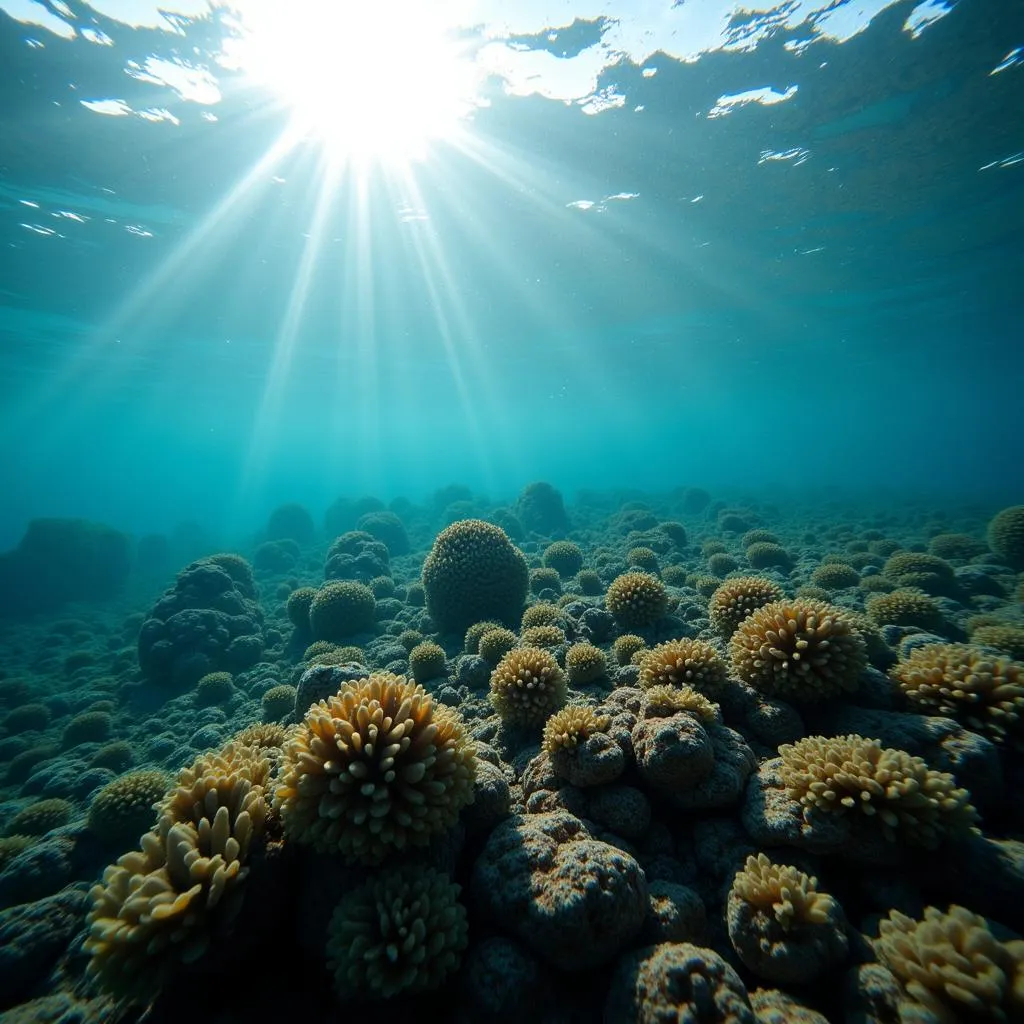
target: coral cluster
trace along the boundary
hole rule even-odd
[[[722,689],[727,679],[727,667],[715,647],[703,641],[684,639],[665,642],[644,653],[640,662],[640,685],[646,689],[659,686],[690,687],[702,693],[713,695]]]
[[[535,647],[523,647],[511,650],[502,658],[492,673],[490,681],[490,695],[492,704],[503,722],[513,725],[536,726],[542,725],[550,715],[565,704],[567,685],[564,673],[554,657],[548,651]]]
[[[715,589],[709,600],[708,614],[713,628],[723,637],[730,638],[740,624],[755,611],[767,604],[781,600],[784,595],[780,586],[772,581],[758,576],[741,576],[726,581]]]
[[[453,825],[461,808],[472,801],[476,749],[466,737],[459,714],[434,702],[422,687],[404,678],[386,673],[376,673],[343,686],[337,694],[312,705],[286,744],[274,801],[282,816],[287,837],[325,852],[337,853],[352,863],[377,864],[392,852],[427,843],[432,835]]]
[[[104,870],[102,883],[93,886],[84,949],[91,956],[88,972],[117,997],[132,1001],[145,1001],[164,984],[175,970],[200,958],[212,942],[228,935],[241,905],[251,844],[263,832],[268,810],[262,784],[266,780],[270,765],[258,750],[229,744],[222,751],[202,757],[182,773],[161,804],[159,824],[141,838],[141,849],[124,855]]]
[[[611,582],[606,593],[605,604],[620,626],[627,629],[643,628],[654,624],[666,613],[668,605],[667,591],[660,579],[648,573],[636,571],[623,574]]]
[[[907,658],[892,669],[891,674],[912,704],[927,713],[937,713],[959,720],[998,743],[1019,742],[1024,738],[1024,666],[1011,660],[992,656],[974,646],[965,644],[928,644],[912,650]]]
[[[740,624],[729,643],[733,667],[738,677],[768,695],[805,702],[814,702],[856,689],[867,660],[864,641],[838,608],[819,601],[799,599],[772,603],[759,608]]]
[[[879,923],[880,936],[875,945],[878,955],[901,982],[912,1000],[930,1012],[933,1019],[944,1023],[1021,1020],[1024,1015],[1024,940],[1001,942],[993,935],[985,918],[955,904],[945,912],[934,906],[925,907],[923,918],[918,921],[896,910]]]
[[[883,748],[878,740],[855,735],[831,738],[813,736],[779,747],[782,780],[789,796],[803,805],[805,818],[810,810],[833,814],[858,813],[876,824],[886,839],[935,849],[945,837],[962,835],[973,827],[978,817],[966,789],[958,788],[952,775],[930,769],[923,760],[898,749]]]

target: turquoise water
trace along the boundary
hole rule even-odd
[[[1017,412],[1021,190],[1021,65],[992,74],[1020,41],[1017,4],[841,5],[830,20],[811,3],[789,17],[768,9],[742,18],[723,3],[583,12],[551,28],[527,5],[512,39],[527,50],[511,71],[483,76],[460,138],[435,140],[412,165],[374,164],[365,175],[333,166],[314,136],[277,155],[271,152],[292,114],[277,94],[215,64],[224,31],[200,16],[144,28],[110,18],[101,3],[61,22],[32,3],[3,18],[4,158],[2,181],[3,476],[17,482],[4,501],[0,535],[13,543],[31,514],[88,515],[136,530],[166,529],[203,506],[218,525],[255,527],[274,502],[296,499],[322,509],[338,492],[417,498],[450,479],[500,498],[538,477],[567,487],[751,484],[806,485],[808,462],[818,483],[1013,497],[1021,430]],[[125,74],[149,60],[185,62],[211,83],[191,90],[161,64],[155,70],[180,88]],[[501,42],[502,18],[481,10],[465,49]],[[788,100],[721,103],[766,88]],[[602,90],[617,99],[600,113],[584,112]],[[118,117],[85,106],[113,99],[125,105]],[[798,430],[804,460],[782,454]],[[536,71],[526,58],[539,51],[551,59]],[[90,25],[110,46],[82,37]]]
[[[727,925],[729,881],[748,853],[777,849],[741,812],[742,796],[697,808],[653,783],[629,751],[623,784],[654,808],[651,830],[598,824],[648,880],[676,884],[675,915],[702,902],[707,928],[605,927],[629,902],[606,904],[554,945],[515,924],[526,912],[488,902],[489,842],[504,826],[480,812],[430,865],[462,884],[470,935],[425,1006],[461,1021],[534,1015],[487,974],[502,962],[551,1000],[550,1021],[645,1020],[622,993],[635,951],[659,941],[690,941],[730,964],[743,991],[778,987],[831,1020],[858,1020],[851,976],[886,912],[956,904],[1019,931],[1023,904],[1018,713],[1023,715],[1024,367],[1024,5],[1016,0],[795,0],[781,4],[701,0],[319,3],[0,0],[0,763],[0,837],[19,834],[13,817],[44,798],[65,802],[26,847],[0,846],[0,929],[35,967],[0,968],[0,1020],[130,1019],[81,979],[88,887],[123,850],[89,815],[99,791],[130,769],[176,774],[270,713],[265,695],[277,685],[313,693],[314,639],[357,646],[335,663],[416,676],[402,632],[442,645],[443,664],[421,680],[438,704],[454,707],[511,789],[507,811],[595,808],[528,791],[541,725],[516,733],[487,692],[498,669],[464,645],[465,626],[492,617],[523,634],[522,607],[559,602],[560,671],[571,643],[593,642],[608,662],[596,681],[569,677],[569,702],[642,719],[637,667],[616,663],[615,638],[636,631],[648,647],[686,640],[710,645],[732,696],[708,689],[751,758],[741,782],[801,735],[865,734],[950,772],[975,795],[982,831],[947,862],[997,878],[989,895],[941,874],[914,883],[907,858],[844,861],[836,848],[793,841],[797,865],[834,891],[849,918],[849,948],[810,982],[753,968]],[[827,690],[827,711],[745,675],[734,632],[715,626],[713,591],[751,573],[792,601],[823,601],[858,639],[859,696]],[[268,902],[268,927],[303,939],[282,961],[309,999],[328,1019],[367,995],[331,985],[322,945],[328,907],[366,875],[312,857],[274,805],[249,883],[283,885],[301,911]],[[921,701],[899,680],[917,645],[955,644],[1008,676],[1009,739],[956,704]],[[519,554],[459,571],[502,592],[466,590],[448,615],[429,581],[451,523],[497,523]],[[319,630],[290,595],[342,581],[371,588],[367,621]],[[155,1019],[176,1019],[174,978],[243,977],[261,932],[233,958],[212,942],[197,966],[160,974],[136,1004],[159,997]],[[668,603],[644,622],[615,613],[615,582],[635,568],[654,575]],[[946,995],[949,1019],[1024,1019],[1010,999],[972,1010]],[[557,540],[571,541],[597,580],[550,572]],[[38,954],[30,907],[59,917],[60,948]],[[753,723],[752,692],[785,706],[777,730]],[[172,644],[167,620],[182,609],[210,616]],[[874,599],[909,586],[925,602],[886,610]],[[848,563],[852,582],[825,584],[828,562]],[[324,883],[323,914],[301,877]],[[594,952],[568,966],[559,944]],[[219,1003],[199,1019],[240,1020]],[[198,681],[227,671],[221,696]],[[399,992],[398,1019],[420,1010]],[[218,551],[247,559],[210,568]],[[250,1020],[270,1009],[242,1000]],[[520,556],[530,580],[516,593]]]

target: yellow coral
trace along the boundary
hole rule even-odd
[[[818,601],[798,599],[768,604],[756,610],[740,624],[729,643],[734,671],[739,678],[770,696],[811,702],[856,689],[867,662],[865,643],[840,608]]]
[[[978,626],[971,634],[971,641],[977,644],[992,647],[1004,652],[1017,661],[1024,661],[1024,624],[994,622]]]
[[[901,588],[888,593],[877,593],[866,601],[865,609],[869,617],[879,625],[889,625],[915,626],[926,629],[936,628],[942,624],[941,610],[934,600],[922,591],[908,588]]]
[[[618,665],[622,666],[630,664],[635,654],[639,651],[643,651],[646,646],[645,640],[635,634],[622,634],[613,642],[612,649]]]
[[[928,644],[914,649],[906,660],[896,665],[890,672],[910,702],[926,712],[935,711],[961,721],[998,743],[1004,743],[1010,738],[1019,738],[1024,730],[1024,666],[1008,659],[993,657],[976,647],[966,644]]]
[[[592,734],[606,730],[610,722],[609,716],[599,715],[589,706],[573,705],[564,708],[549,717],[544,728],[542,749],[551,756],[558,750],[574,748]]]
[[[646,690],[644,695],[645,701],[644,708],[645,718],[669,717],[680,712],[692,714],[704,723],[710,723],[718,720],[720,716],[720,708],[701,693],[688,686],[656,685]]]
[[[549,715],[564,705],[567,691],[564,673],[553,656],[548,651],[535,647],[523,647],[512,650],[505,655],[492,673],[490,681],[490,700],[503,721],[515,725],[542,725]]]
[[[713,694],[722,689],[727,679],[727,667],[715,647],[703,641],[688,639],[680,639],[665,642],[644,653],[640,662],[640,686],[646,689],[657,686],[688,686],[703,692]]]
[[[600,648],[588,643],[578,643],[571,646],[566,653],[566,669],[569,680],[573,685],[581,685],[592,682],[604,676],[607,668],[604,652]]]
[[[627,628],[642,628],[653,624],[665,615],[668,607],[668,597],[666,589],[661,580],[649,573],[634,571],[619,576],[609,585],[605,599],[606,606],[620,626]]]
[[[993,935],[985,918],[959,906],[951,905],[945,913],[933,906],[927,907],[922,920],[916,920],[895,910],[879,924],[880,936],[875,945],[881,959],[902,983],[907,993],[914,1001],[927,1008],[941,1024],[964,1024],[968,1022],[1020,1020],[1024,1014],[1024,940],[1001,942]]]
[[[747,903],[772,914],[783,930],[788,932],[803,924],[827,924],[835,902],[832,897],[817,890],[817,879],[806,874],[791,866],[775,864],[763,853],[747,857],[744,869],[737,873],[732,884],[732,890]]]
[[[529,647],[556,647],[565,642],[566,638],[564,631],[559,627],[552,625],[538,625],[523,629],[520,639],[523,645]]]
[[[886,839],[929,848],[936,848],[945,836],[961,834],[971,829],[978,817],[966,789],[958,788],[952,775],[930,769],[922,759],[899,750],[882,747],[880,741],[855,735],[830,738],[815,735],[779,747],[781,779],[788,795],[803,805],[805,817],[812,809],[838,815],[856,811],[875,822]]]
[[[784,595],[782,589],[773,581],[757,576],[748,575],[731,579],[716,587],[710,598],[708,611],[712,627],[723,637],[731,637],[742,621],[760,607],[782,599]]]
[[[264,829],[268,809],[263,788],[252,779],[265,778],[264,761],[252,749],[229,744],[222,752],[201,758],[179,775],[176,786],[166,795],[161,819],[155,829],[143,835],[140,850],[126,854],[104,870],[102,883],[92,887],[84,950],[92,956],[87,971],[118,998],[139,1002],[148,1000],[177,968],[201,957],[213,940],[227,935],[241,905],[251,843]]]
[[[313,705],[287,743],[274,799],[283,819],[286,835],[325,852],[336,852],[352,863],[376,864],[393,851],[427,843],[434,834],[453,826],[462,807],[472,801],[475,772],[475,747],[467,737],[459,713],[434,702],[420,685],[388,673],[377,673],[343,686],[338,693]]]

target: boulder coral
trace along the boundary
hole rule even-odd
[[[263,616],[255,597],[255,587],[248,564],[238,557],[217,556],[192,563],[179,573],[174,585],[163,594],[140,629],[138,641],[138,659],[143,675],[153,683],[174,688],[188,688],[209,672],[221,671],[236,672],[249,668],[257,662],[263,651]]]
[[[486,921],[518,938],[543,961],[558,969],[572,972],[592,970],[612,961],[640,931],[647,909],[647,881],[639,863],[626,852],[594,838],[582,821],[565,811],[511,817],[494,829],[474,865],[471,886],[474,901]]]
[[[443,632],[463,633],[470,624],[490,617],[507,625],[517,624],[520,618],[528,587],[528,568],[524,557],[501,528],[480,520],[459,520],[445,528],[436,538],[423,566],[423,583],[426,593],[427,609],[437,628]]]

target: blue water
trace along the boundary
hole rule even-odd
[[[653,808],[655,826],[618,843],[653,880],[683,881],[711,924],[700,940],[739,969],[747,990],[779,984],[834,1021],[844,1020],[845,985],[886,911],[960,902],[1008,927],[1024,928],[1021,779],[1024,607],[1024,4],[1019,0],[583,0],[446,0],[437,3],[247,0],[212,7],[201,0],[0,0],[0,767],[0,933],[18,956],[0,963],[0,1024],[25,1000],[24,1020],[64,1020],[46,1000],[81,1000],[81,1020],[132,1020],[80,986],[88,887],[123,849],[90,816],[103,789],[130,766],[173,774],[269,715],[266,692],[306,683],[319,664],[313,639],[360,646],[341,659],[375,672],[414,673],[402,634],[441,643],[448,661],[425,682],[433,700],[453,706],[517,786],[541,736],[507,732],[488,696],[499,670],[463,647],[465,624],[495,617],[518,629],[521,607],[556,601],[564,642],[594,641],[609,671],[569,690],[572,704],[620,700],[642,669],[615,662],[614,638],[635,626],[613,610],[612,583],[637,566],[665,579],[667,604],[636,628],[648,646],[697,638],[734,677],[742,662],[708,609],[714,588],[744,573],[767,578],[791,601],[827,599],[853,639],[856,695],[830,693],[825,709],[749,707],[721,698],[751,776],[797,735],[876,731],[973,786],[983,834],[932,857],[920,879],[907,861],[845,862],[843,850],[790,844],[842,903],[859,939],[807,989],[751,968],[724,923],[734,858],[768,844],[739,815],[742,785],[722,804],[678,807],[632,763],[623,777]],[[231,1001],[266,941],[245,916],[237,959],[219,949],[186,977],[226,994],[193,1020],[283,1019],[304,997],[325,1021],[338,1019],[323,947],[324,908],[355,882],[307,852],[277,805],[252,873],[285,982]],[[499,934],[554,993],[548,1018],[502,991],[501,1020],[631,1024],[612,987],[640,942],[638,929],[588,964],[585,986],[561,958],[598,949],[600,928],[550,944],[514,910],[485,906],[500,885],[470,887],[494,822],[470,822],[470,840],[431,860],[465,887],[472,962],[435,1003],[398,1002],[397,1019],[489,1020],[483,935]],[[423,567],[450,522],[479,517],[506,527],[531,573],[530,593],[440,616]],[[896,680],[917,649],[934,643],[973,644],[961,659],[1002,659],[1013,742],[960,706],[920,709]],[[362,628],[320,634],[291,594],[341,578],[375,587]],[[589,577],[552,579],[551,542],[576,542]],[[154,986],[162,1020],[181,1020],[191,985]],[[66,899],[49,947],[24,907]],[[360,526],[393,536],[332,552],[335,535]],[[531,517],[530,483],[553,487],[557,515]],[[510,552],[486,584],[514,589],[519,553]],[[877,597],[904,585],[923,588],[894,613]],[[747,530],[766,529],[785,551],[758,552]],[[193,561],[221,551],[245,556],[256,571],[228,562]],[[268,517],[291,502],[303,507],[285,528]],[[823,588],[835,561],[857,582]],[[458,103],[442,123],[442,96],[451,79]],[[265,858],[265,839],[284,835],[284,856]],[[916,732],[897,712],[935,715]]]
[[[199,17],[179,29],[134,28],[86,7],[66,24],[97,28],[113,40],[109,47],[0,15],[3,156],[0,189],[3,479],[0,539],[13,543],[32,514],[86,515],[135,531],[166,528],[201,511],[218,526],[254,527],[282,499],[322,508],[339,493],[419,497],[451,479],[500,498],[536,478],[553,478],[563,487],[821,483],[1012,498],[1019,486],[1022,164],[990,166],[1022,150],[1022,66],[991,73],[1021,39],[1020,5],[970,0],[912,34],[906,27],[912,4],[892,3],[841,43],[807,22],[765,34],[747,51],[714,47],[687,63],[654,53],[639,67],[612,53],[596,84],[624,96],[622,106],[587,115],[580,100],[508,95],[496,76],[481,85],[489,102],[466,122],[472,151],[440,142],[408,172],[328,175],[314,139],[253,172],[286,125],[290,110],[238,73],[221,73],[221,102],[203,106],[165,86],[126,77],[125,61],[180,57],[213,70],[219,30]],[[570,65],[600,34],[581,22],[549,44],[540,18],[523,45],[559,50]],[[164,109],[180,123],[100,114],[82,104],[112,97],[134,110]],[[721,96],[797,87],[785,102],[736,104],[709,118]],[[608,14],[642,24],[644,15],[626,5]],[[682,42],[662,25],[649,45]]]

